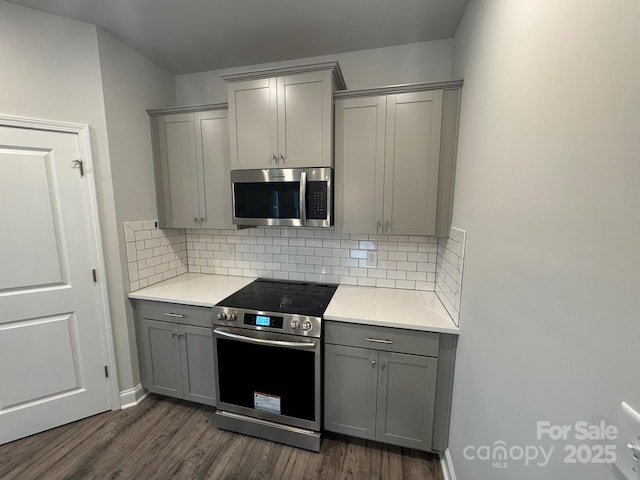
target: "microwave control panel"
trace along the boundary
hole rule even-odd
[[[309,181],[307,185],[308,195],[307,219],[327,219],[327,183],[323,181]]]

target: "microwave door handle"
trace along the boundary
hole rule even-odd
[[[306,198],[307,176],[307,172],[303,170],[300,174],[300,189],[299,193],[300,199],[300,219],[302,225],[307,225],[306,210]]]

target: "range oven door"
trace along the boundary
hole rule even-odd
[[[320,393],[320,339],[304,337],[238,328],[214,327],[214,344],[217,366],[217,409],[266,420],[282,424],[316,431],[320,431],[321,398]]]

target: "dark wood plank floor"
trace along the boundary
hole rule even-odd
[[[102,414],[0,446],[0,478],[4,480],[61,479],[265,479],[364,479],[404,479],[439,480],[443,478],[438,457],[431,454],[335,435],[324,435],[320,454],[216,429],[213,423],[212,408],[152,395],[138,406],[130,409]]]

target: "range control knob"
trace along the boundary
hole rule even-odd
[[[228,321],[235,321],[237,317],[237,314],[234,312],[230,312],[228,316]]]
[[[227,320],[227,316],[225,312],[221,312],[217,315],[217,319],[221,321],[223,321]]]
[[[290,325],[292,330],[296,330],[298,329],[300,325],[298,320],[292,320]]]
[[[302,325],[302,329],[305,331],[307,331],[311,330],[312,326],[312,324],[309,320],[305,320]]]

